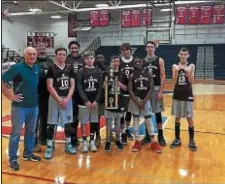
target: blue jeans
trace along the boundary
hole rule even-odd
[[[38,107],[28,108],[24,108],[20,107],[12,106],[11,111],[11,120],[12,126],[9,143],[9,161],[13,161],[18,159],[17,153],[20,139],[20,133],[23,126],[24,121],[25,122],[25,126],[24,145],[24,152],[23,154],[27,156],[31,156],[33,154],[35,138],[35,131],[38,115]]]

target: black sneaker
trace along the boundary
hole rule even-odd
[[[166,142],[163,136],[162,137],[158,137],[158,142],[160,146],[165,147],[166,146]]]
[[[106,142],[105,148],[105,152],[110,152],[111,150],[111,142]]]
[[[130,140],[133,140],[134,139],[132,134],[130,132],[128,128],[126,131],[127,138]]]
[[[197,151],[197,147],[194,140],[192,139],[190,139],[189,144],[189,146],[190,150],[194,152]]]
[[[173,149],[174,149],[180,146],[181,146],[181,140],[177,138],[171,143],[170,148]]]
[[[19,170],[19,165],[17,160],[13,160],[15,161],[10,161],[9,165],[11,170],[14,171],[15,171]]]
[[[33,154],[34,155],[30,156],[23,155],[23,158],[21,159],[28,161],[32,161],[36,162],[41,161],[41,157],[37,156]]]
[[[121,137],[121,141],[123,145],[127,145],[128,144],[127,140],[127,136],[126,133],[122,133]]]
[[[115,141],[115,144],[120,151],[124,150],[123,149],[123,144],[119,141]]]
[[[149,136],[145,136],[141,141],[142,146],[143,145],[147,144],[151,142],[151,137]]]

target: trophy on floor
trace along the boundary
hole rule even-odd
[[[110,69],[109,71],[105,73],[104,81],[105,87],[105,109],[118,109],[118,72],[114,72],[113,69]]]

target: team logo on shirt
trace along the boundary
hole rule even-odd
[[[140,90],[147,90],[147,87],[143,85],[145,84],[142,82],[147,81],[148,81],[148,78],[147,77],[143,77],[141,74],[137,79],[134,80],[134,82],[139,84],[138,86],[137,84],[137,89]]]
[[[96,86],[97,82],[98,84],[98,79],[97,79],[92,76],[90,76],[90,78],[84,80],[84,84],[88,84],[88,87],[86,88],[85,89],[86,92],[92,92],[97,91]]]
[[[149,75],[150,73],[153,77],[157,77],[156,76],[154,72],[154,70],[157,70],[158,69],[157,66],[155,66],[150,63],[144,68],[149,72]]]

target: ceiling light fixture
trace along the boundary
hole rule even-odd
[[[95,5],[97,8],[108,7],[110,6],[107,4],[97,4]]]
[[[31,8],[29,9],[28,10],[28,11],[36,13],[41,12],[43,10],[36,8]]]
[[[57,15],[52,15],[51,18],[54,19],[58,19],[63,18],[61,16]]]
[[[170,9],[164,8],[166,9],[162,9],[159,11],[164,12],[169,12],[173,10],[171,9]]]

